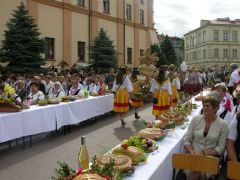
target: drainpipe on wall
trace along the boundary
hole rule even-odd
[[[123,27],[123,31],[124,45],[124,52],[123,50],[124,56],[124,64],[126,64],[126,54],[125,56],[126,52],[126,40],[125,36],[126,34],[125,21],[125,0],[122,2],[124,2],[123,11],[123,18],[124,22]]]
[[[90,53],[91,45],[91,33],[92,35],[91,31],[92,33],[91,29],[92,17],[92,0],[89,0],[89,13],[88,17],[89,15],[88,22],[89,20],[88,25],[88,42],[89,40],[88,49],[88,54]],[[88,63],[90,63],[90,56],[88,55]]]

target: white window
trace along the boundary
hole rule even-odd
[[[232,58],[237,58],[237,49],[232,49]]]
[[[110,1],[108,0],[103,0],[103,13],[108,14],[110,14]]]
[[[214,49],[214,58],[218,58],[219,56],[219,49]]]
[[[129,4],[127,4],[126,7],[126,19],[130,21],[132,20],[132,6]]]
[[[223,40],[225,41],[229,41],[229,32],[227,31],[223,31]]]
[[[223,52],[223,56],[224,58],[228,58],[228,49],[224,49]]]
[[[219,31],[218,30],[214,30],[213,34],[214,32],[214,41],[219,41]]]
[[[238,31],[233,31],[232,34],[232,41],[234,41],[234,42],[238,41]]]

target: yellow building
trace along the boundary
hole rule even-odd
[[[95,38],[100,28],[103,28],[107,33],[111,40],[113,40],[115,46],[118,53],[118,65],[126,64],[139,65],[139,57],[141,52],[152,44],[157,43],[157,38],[156,33],[153,27],[153,0],[0,0],[0,40],[4,40],[4,31],[6,28],[6,23],[11,16],[12,11],[22,2],[27,6],[30,15],[34,17],[41,33],[42,38],[45,38],[47,46],[46,51],[44,56],[48,65],[57,65],[60,61],[65,60],[71,67],[74,63],[85,64],[89,61],[88,55],[90,42]]]
[[[185,60],[187,64],[207,69],[208,68],[219,68],[219,66],[223,65],[227,67],[232,63],[236,63],[236,64],[240,65],[240,39],[239,35],[240,31],[240,19],[232,20],[228,19],[230,18],[219,18],[213,21],[205,20],[201,20],[200,27],[187,33],[184,35],[185,43]]]

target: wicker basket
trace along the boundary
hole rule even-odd
[[[16,105],[11,103],[0,103],[0,112],[17,112],[21,110],[21,106]]]

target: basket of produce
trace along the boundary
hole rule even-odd
[[[16,105],[15,103],[11,103],[3,102],[4,103],[0,103],[0,112],[17,112],[21,110],[22,109],[21,106]]]

